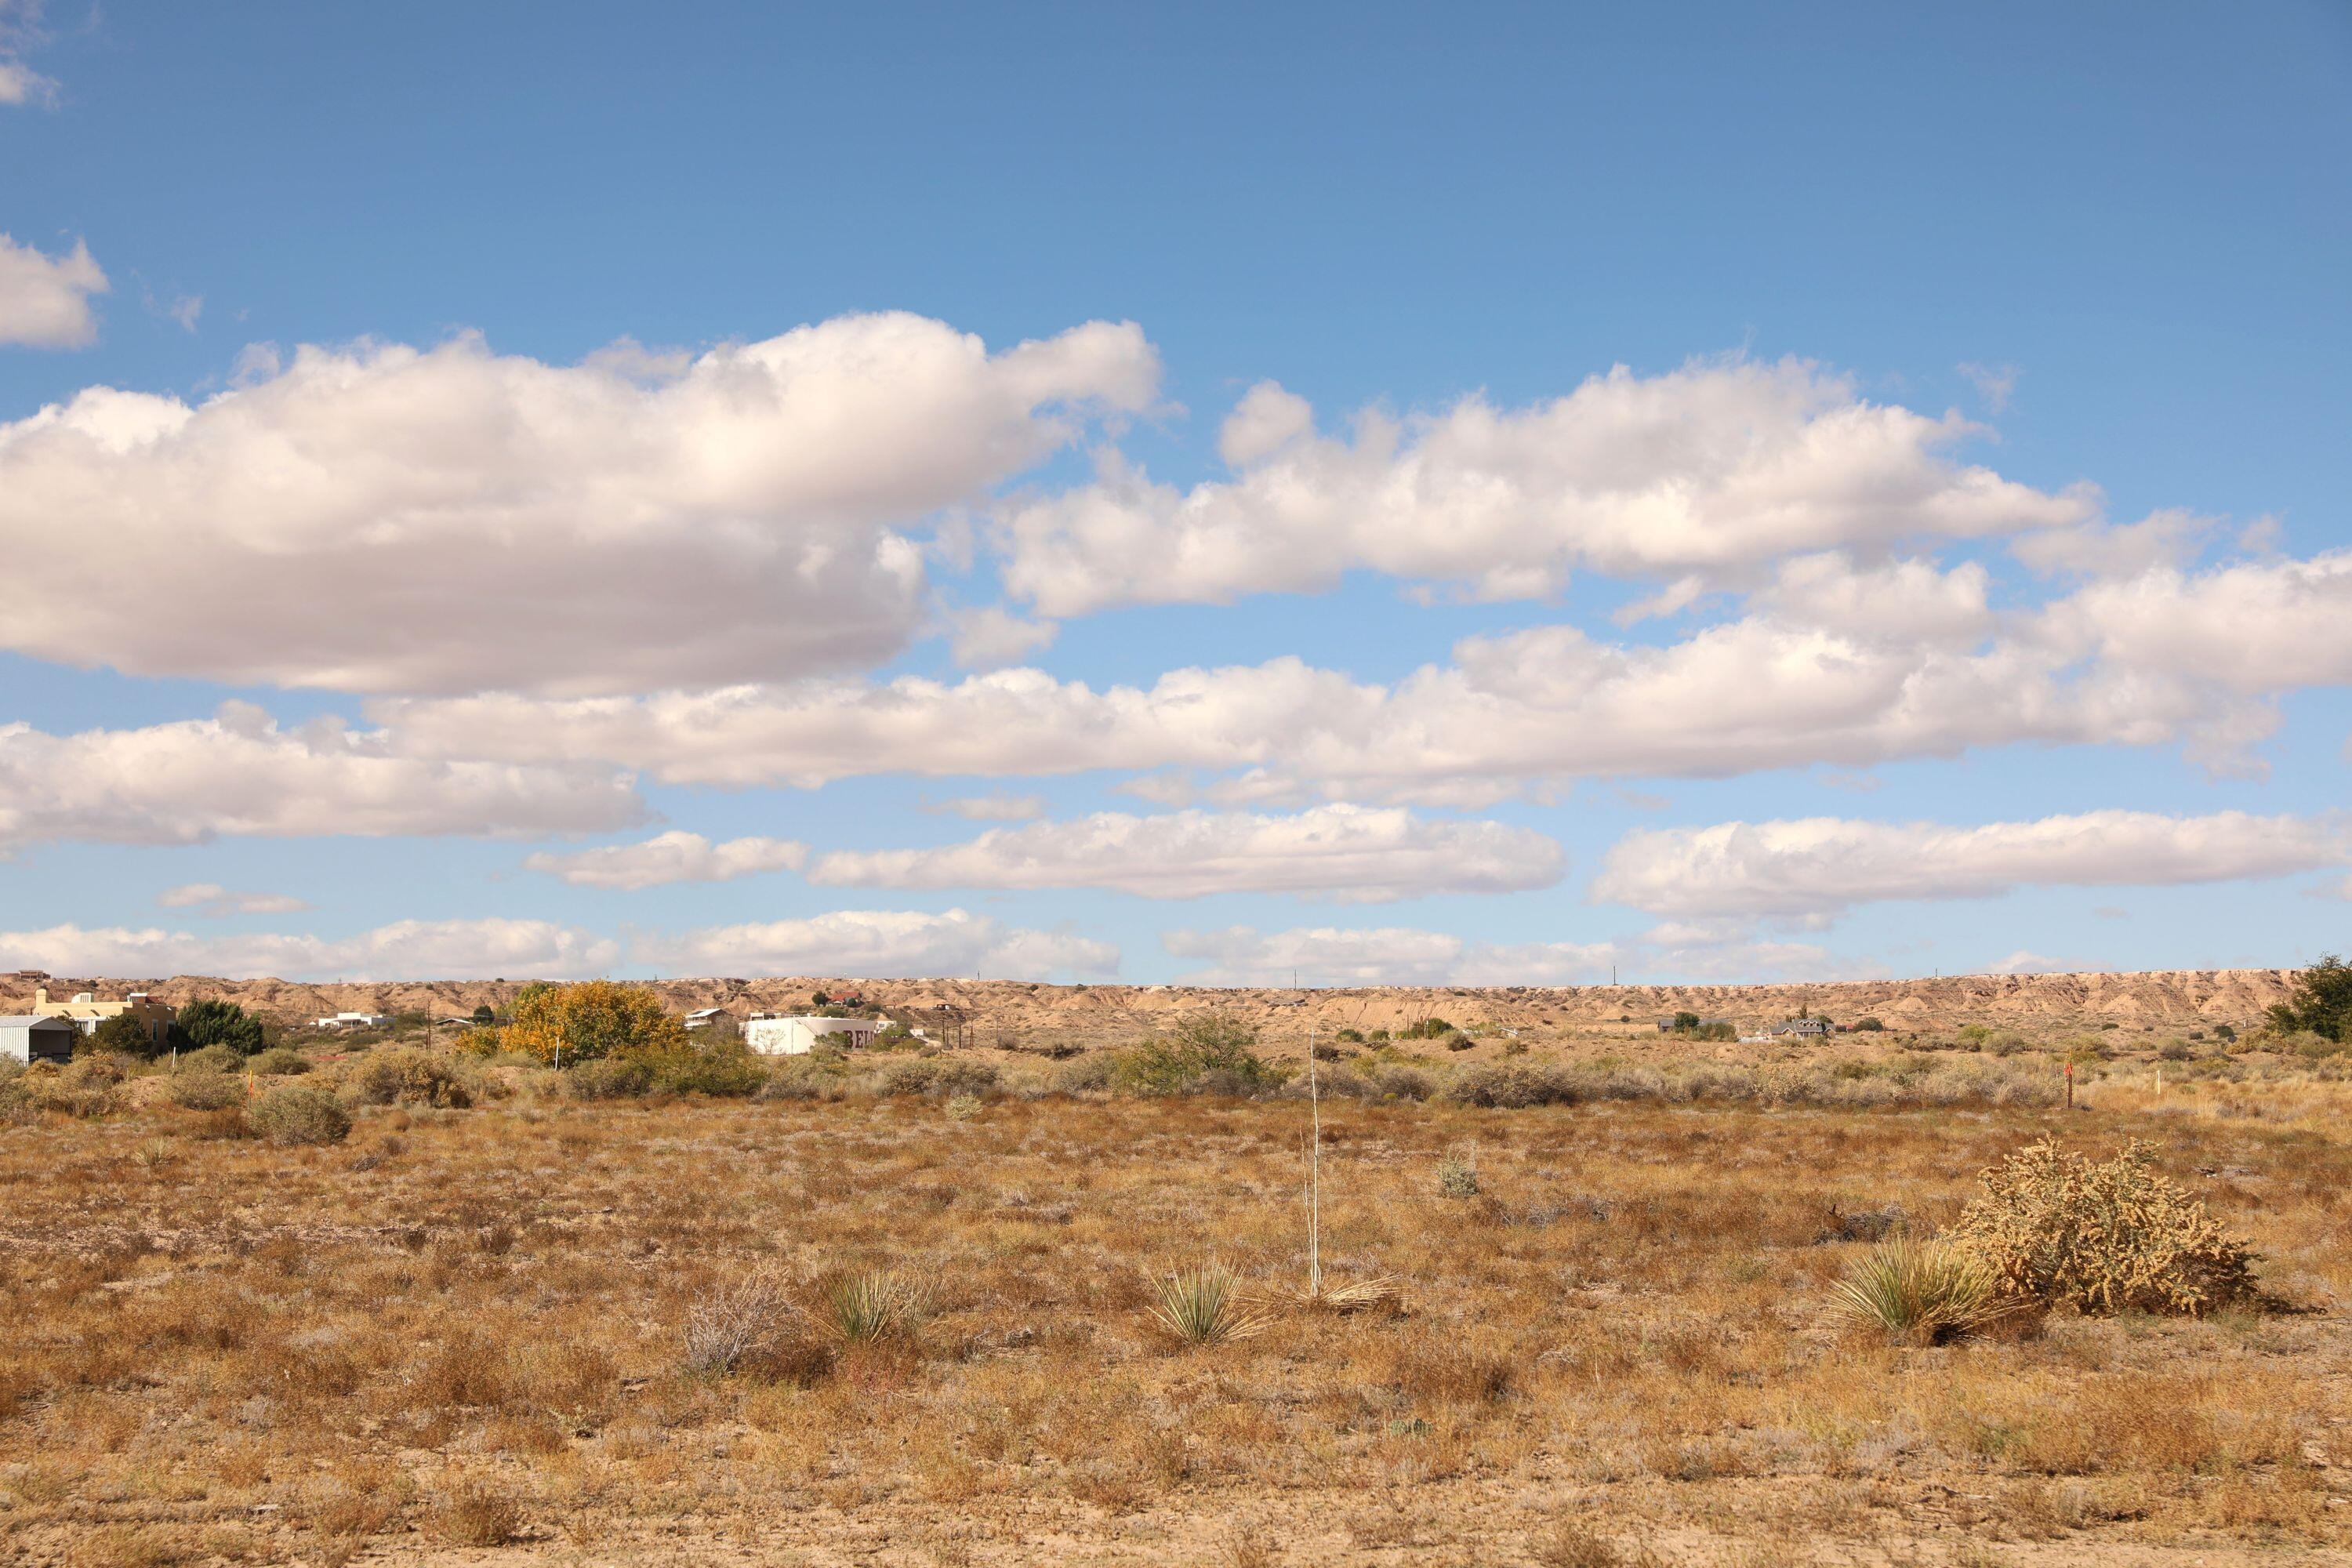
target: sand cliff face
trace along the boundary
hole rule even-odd
[[[1936,1030],[1977,1022],[2039,1036],[2102,1026],[2177,1032],[2228,1023],[2242,1030],[2262,1021],[2267,1006],[2288,995],[2293,970],[2231,970],[1951,977],[1792,985],[1505,987],[1208,988],[1180,986],[1061,986],[1003,981],[934,980],[857,981],[835,977],[664,979],[651,984],[674,1011],[723,1005],[736,1012],[803,1009],[815,991],[858,995],[887,1006],[957,1006],[971,1016],[977,1042],[1114,1044],[1141,1037],[1191,1015],[1215,1011],[1257,1029],[1271,1044],[1347,1027],[1392,1029],[1433,1014],[1459,1026],[1486,1026],[1534,1034],[1612,1031],[1685,1010],[1748,1026],[1779,1021],[1806,1007],[1843,1022],[1875,1016],[1893,1030]],[[312,985],[266,978],[241,980],[183,976],[167,979],[58,977],[45,981],[0,979],[0,1013],[27,1009],[35,984],[46,984],[54,996],[88,989],[106,997],[142,989],[177,1005],[203,995],[226,998],[262,1015],[297,1022],[346,1009],[452,1016],[510,1002],[521,982],[399,982]]]

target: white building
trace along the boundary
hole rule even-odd
[[[833,1046],[854,1050],[872,1046],[878,1026],[873,1019],[785,1015],[754,1014],[744,1026],[744,1043],[754,1052],[772,1055],[808,1054],[821,1039]]]
[[[314,1019],[311,1026],[320,1029],[363,1028],[387,1026],[393,1022],[391,1016],[385,1015],[346,1011],[330,1016]]]
[[[688,1031],[696,1031],[714,1026],[729,1016],[728,1010],[723,1007],[709,1007],[690,1012],[684,1016],[683,1026]]]
[[[41,1059],[63,1061],[70,1058],[78,1030],[75,1024],[63,1017],[29,1015],[0,1016],[0,1058],[27,1064]]]

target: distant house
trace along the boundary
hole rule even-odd
[[[388,1015],[347,1011],[312,1020],[312,1026],[320,1029],[337,1030],[350,1028],[366,1028],[388,1026],[394,1019]],[[470,1026],[471,1018],[465,1020]]]
[[[729,1010],[723,1007],[709,1007],[687,1013],[683,1020],[684,1027],[690,1032],[712,1027],[730,1016]]]
[[[131,993],[118,1000],[100,1000],[89,992],[79,993],[68,1001],[51,1001],[46,986],[36,990],[32,1016],[60,1019],[84,1035],[93,1034],[101,1022],[128,1014],[140,1023],[153,1047],[160,1049],[167,1043],[175,1009],[143,993]]]
[[[63,1017],[35,1015],[0,1016],[0,1058],[27,1064],[38,1060],[64,1061],[70,1058],[77,1032],[76,1025]]]
[[[771,1055],[809,1054],[819,1041],[854,1050],[872,1046],[878,1026],[874,1019],[756,1013],[744,1025],[744,1043],[754,1052]]]
[[[1816,1017],[1808,1016],[1788,1021],[1771,1027],[1768,1034],[1774,1038],[1822,1038],[1832,1032],[1830,1024],[1825,1020]]]

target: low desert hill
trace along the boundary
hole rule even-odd
[[[2293,970],[2227,970],[1971,976],[1792,984],[1457,987],[1214,988],[1172,985],[1054,985],[1007,981],[845,979],[837,977],[662,979],[650,984],[674,1011],[724,1005],[735,1013],[806,1010],[814,993],[859,996],[885,1007],[960,1009],[971,1022],[972,1043],[982,1046],[1120,1045],[1147,1036],[1189,1016],[1215,1012],[1255,1028],[1278,1049],[1345,1027],[1394,1030],[1432,1015],[1480,1032],[1512,1028],[1529,1039],[1654,1036],[1654,1019],[1684,1010],[1748,1026],[1778,1021],[1806,1008],[1843,1022],[1875,1016],[1892,1031],[1940,1031],[1977,1023],[2041,1037],[2104,1027],[2172,1034],[2226,1023],[2242,1030],[2262,1022],[2267,1006],[2289,994]],[[143,990],[174,1004],[215,995],[292,1024],[344,1010],[454,1016],[485,1004],[502,1009],[520,988],[520,980],[304,984],[272,979],[12,977],[0,977],[0,1014],[27,1009],[36,983],[59,996],[88,990],[104,997]]]

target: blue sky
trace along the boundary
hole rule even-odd
[[[2352,593],[2345,451],[2352,448],[2352,17],[2338,5],[1807,8],[939,7],[479,10],[0,5],[0,522],[18,602],[0,633],[0,966],[122,973],[903,973],[1559,982],[2291,963],[2343,944]]]

